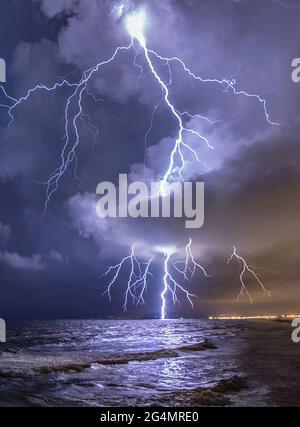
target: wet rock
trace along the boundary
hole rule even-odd
[[[175,351],[171,349],[163,349],[155,351],[143,353],[139,353],[126,356],[118,358],[110,359],[104,359],[95,361],[95,363],[101,364],[104,365],[111,365],[126,364],[130,362],[140,362],[160,359],[163,358],[171,358],[178,357],[178,353]]]
[[[186,345],[179,347],[175,348],[178,350],[183,351],[203,351],[209,349],[215,349],[217,348],[214,344],[207,340],[204,341],[199,343],[198,343]]]
[[[220,394],[208,389],[209,390],[205,390],[201,389],[203,390],[194,390],[190,400],[190,405],[193,406],[226,406],[230,404],[231,403],[229,399]]]
[[[0,378],[26,378],[30,376],[30,375],[28,372],[20,370],[2,370],[1,368],[0,373]]]
[[[43,374],[49,374],[55,372],[69,372],[67,371],[79,372],[83,371],[85,369],[90,368],[91,365],[88,363],[85,363],[81,364],[76,364],[56,365],[42,366],[38,368],[35,368],[34,371]]]
[[[213,391],[209,389],[205,389],[200,387],[189,390],[185,389],[176,391],[171,393],[164,394],[160,396],[159,401],[155,402],[153,406],[157,406],[188,407],[207,407],[209,406],[214,407],[227,406],[231,404],[231,402],[228,398],[221,394]]]
[[[236,375],[232,377],[232,378],[220,380],[218,384],[214,387],[211,390],[219,393],[233,392],[237,392],[243,389],[248,388],[248,385],[245,378]]]

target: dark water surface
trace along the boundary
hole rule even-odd
[[[300,406],[300,344],[294,344],[291,340],[291,324],[265,321],[248,322],[244,321],[168,320],[116,321],[94,320],[63,320],[8,323],[7,344],[0,344],[0,406],[91,406],[184,405],[188,406],[208,404],[212,405],[263,406],[269,405]],[[215,387],[223,380],[232,380],[238,377],[242,379],[248,387],[240,387],[215,393]],[[183,347],[205,342],[204,346]]]

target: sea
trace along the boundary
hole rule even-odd
[[[158,407],[245,406],[300,406],[300,344],[293,343],[291,336],[291,324],[272,321],[220,321],[180,319],[174,320],[57,320],[7,322],[7,343],[0,343],[0,406],[43,407],[75,407],[79,406],[108,407],[134,407],[139,406]]]

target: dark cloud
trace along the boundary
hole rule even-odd
[[[184,175],[186,179],[204,180],[206,188],[205,226],[189,234],[180,220],[99,220],[95,210],[95,188],[100,181],[117,180],[119,173],[129,173],[131,180],[142,179],[148,181],[161,177],[167,167],[170,151],[176,137],[176,123],[163,103],[158,107],[147,142],[146,167],[144,163],[145,135],[150,125],[153,108],[161,100],[161,92],[153,76],[147,74],[138,80],[141,67],[147,68],[140,48],[120,53],[114,63],[106,65],[89,83],[83,102],[85,117],[79,122],[80,140],[77,171],[79,181],[74,179],[72,166],[64,176],[49,206],[49,213],[43,215],[47,179],[59,165],[64,133],[64,107],[69,91],[64,87],[51,94],[43,89],[14,110],[14,122],[8,127],[9,118],[4,108],[0,115],[0,193],[2,204],[0,215],[1,309],[7,316],[91,316],[118,312],[122,304],[120,291],[116,290],[112,304],[101,298],[105,282],[98,277],[109,263],[115,263],[128,252],[130,244],[137,243],[142,258],[148,258],[156,245],[177,245],[180,254],[191,234],[195,256],[206,265],[212,277],[204,280],[200,274],[191,286],[200,297],[194,310],[198,313],[243,311],[248,312],[293,310],[297,308],[300,292],[297,282],[299,275],[299,125],[298,109],[300,88],[291,81],[291,58],[299,56],[298,25],[300,11],[283,7],[272,1],[222,1],[170,0],[145,2],[124,1],[124,13],[145,6],[147,13],[147,46],[165,56],[178,56],[196,73],[205,78],[236,78],[236,88],[266,97],[269,116],[281,126],[272,126],[267,122],[262,104],[256,99],[234,94],[218,84],[193,82],[175,61],[171,66],[173,84],[170,88],[170,97],[179,110],[207,116],[218,123],[212,124],[198,118],[187,122],[207,137],[214,150],[193,136],[187,134],[187,142],[199,152],[200,163],[188,154]],[[7,91],[15,97],[23,96],[31,87],[42,82],[49,86],[65,76],[76,82],[84,70],[110,57],[118,45],[127,46],[130,42],[123,18],[115,7],[119,3],[103,0],[42,0],[20,5],[15,19],[11,6],[6,6],[1,21],[26,20],[27,33],[22,24],[6,42],[9,55]],[[234,302],[239,290],[238,265],[226,263],[234,244],[261,273],[273,297],[267,299],[249,277],[249,286],[257,305],[250,307],[243,302],[237,308]],[[157,303],[157,290],[161,285],[161,260],[159,254],[149,292],[149,309],[132,309],[131,313],[153,311]],[[168,67],[155,62],[164,78],[168,78]]]

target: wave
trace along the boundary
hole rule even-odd
[[[42,364],[39,366],[34,366],[35,360],[34,356],[26,356],[29,362],[25,371],[23,367],[27,365],[23,363],[22,358],[18,360],[19,364],[12,360],[14,369],[6,370],[4,369],[0,370],[0,377],[19,377],[30,376],[30,373],[48,374],[60,372],[79,372],[90,368],[94,365],[102,365],[106,366],[123,365],[133,362],[144,362],[167,358],[175,358],[181,356],[180,352],[197,351],[201,351],[218,348],[214,344],[207,340],[197,343],[184,345],[171,348],[165,348],[153,351],[135,353],[114,357],[92,358],[84,358],[80,360],[61,360],[53,355],[50,359],[38,358],[37,361]],[[22,369],[17,368],[22,363]]]
[[[44,374],[48,374],[54,372],[67,372],[69,371],[80,372],[91,367],[96,364],[101,365],[122,365],[127,364],[130,362],[141,362],[166,358],[178,357],[179,356],[177,352],[173,350],[165,349],[155,351],[143,353],[138,353],[130,355],[122,356],[114,358],[108,358],[94,359],[87,362],[74,363],[70,363],[59,365],[50,365],[34,368],[34,371]]]
[[[237,375],[232,377],[218,381],[216,385],[210,388],[196,387],[197,388],[177,390],[160,396],[157,402],[152,402],[154,406],[190,407],[215,406],[213,407],[222,406],[229,406],[233,404],[230,398],[232,394],[240,391],[248,387],[246,379]]]

